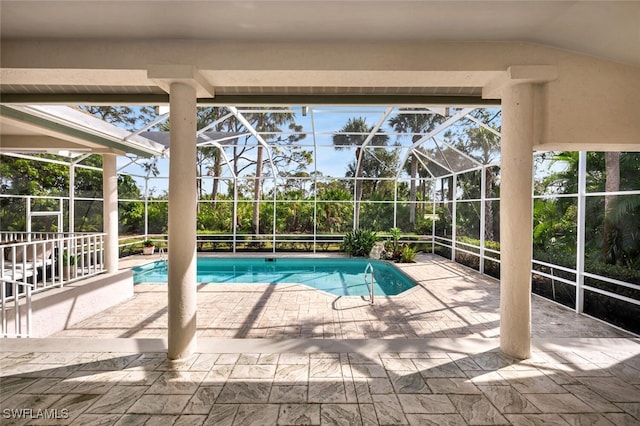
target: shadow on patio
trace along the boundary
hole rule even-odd
[[[94,424],[183,424],[194,425],[343,424],[534,424],[637,424],[640,420],[640,354],[624,345],[605,353],[578,344],[560,352],[535,351],[531,360],[517,362],[495,350],[467,353],[456,351],[400,352],[308,352],[310,348],[302,339],[291,342],[289,353],[200,353],[180,362],[167,361],[165,353],[43,352],[34,353],[2,352],[2,384],[3,416],[7,424],[22,424],[27,420],[56,416],[61,423]]]

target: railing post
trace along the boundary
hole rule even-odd
[[[0,289],[0,295],[2,304],[1,308],[2,322],[2,333],[5,338],[8,332],[7,325],[6,299],[6,287],[7,283],[3,280],[0,280],[2,286]],[[4,263],[3,259],[1,263]]]
[[[12,287],[13,291],[12,292],[14,299],[14,330],[16,335],[18,335],[19,331],[20,318],[19,314],[18,293],[18,286],[16,281],[14,280],[12,283]]]
[[[25,337],[30,337],[32,334],[32,315],[31,292],[31,287],[30,285],[26,285],[26,307],[27,309],[26,318],[27,336]],[[34,286],[35,284],[35,277],[34,279]]]
[[[28,237],[30,241],[31,229],[31,197],[28,196],[24,198],[26,203],[25,207],[26,221],[25,228],[27,239]]]

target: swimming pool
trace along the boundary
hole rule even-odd
[[[199,257],[197,261],[197,282],[211,284],[266,283],[272,284],[285,283],[296,283],[306,285],[339,296],[367,296],[369,292],[364,276],[365,269],[370,262],[373,266],[375,281],[374,291],[376,295],[396,295],[415,286],[411,279],[390,263],[368,259],[336,258],[279,258]],[[135,284],[144,283],[167,283],[167,269],[165,261],[156,261],[133,269]]]

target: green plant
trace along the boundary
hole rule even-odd
[[[400,242],[401,232],[399,228],[391,228],[390,230],[391,238],[385,242],[385,248],[384,259],[405,263],[410,263],[414,261],[417,250],[408,246],[407,244],[401,244]]]
[[[80,258],[80,255],[70,255],[67,250],[65,250],[62,256],[64,266],[65,265],[74,265],[79,262]]]
[[[399,242],[401,234],[401,232],[399,228],[390,228],[390,232],[392,237],[392,246],[394,250],[394,252],[398,250],[399,248]]]
[[[347,233],[343,239],[341,250],[351,256],[356,256],[365,257],[369,255],[373,246],[378,240],[377,234],[375,232],[368,229],[357,229]]]
[[[403,263],[411,263],[415,262],[416,253],[416,249],[413,247],[408,245],[404,245],[401,251],[400,262]]]
[[[149,240],[146,240],[142,242],[144,248],[145,247],[153,247],[154,245],[153,241]]]

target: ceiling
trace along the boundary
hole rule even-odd
[[[162,39],[337,41],[520,41],[538,43],[575,51],[623,63],[640,65],[640,1],[430,1],[426,0],[402,1],[363,0],[343,1],[310,0],[282,1],[270,0],[248,1],[87,0],[63,1],[2,0],[1,4],[1,38],[39,38]]]
[[[341,1],[327,0],[187,1],[151,0],[0,0],[0,40],[70,40],[149,41],[160,42],[174,40],[239,41],[345,42],[342,46],[352,46],[346,42],[427,42],[454,41],[493,42],[512,41],[537,43],[640,67],[640,1],[495,1],[363,0]],[[400,101],[402,96],[437,96],[446,101],[446,97],[480,99],[483,84],[468,81],[464,86],[442,84],[431,86],[412,76],[413,85],[401,86],[375,81],[372,75],[367,75],[367,85],[353,79],[354,84],[337,86],[327,83],[309,87],[292,80],[291,87],[270,85],[263,70],[259,83],[236,73],[221,73],[207,78],[216,82],[216,99],[249,94],[268,95],[285,93],[307,99],[311,94],[319,98],[334,95],[391,95]],[[44,95],[75,94],[84,99],[93,94],[123,99],[122,94],[166,98],[166,93],[142,73],[140,79],[114,83],[111,70],[103,70],[89,80],[71,84],[74,76],[57,81],[61,70],[36,69],[29,72],[47,74],[43,81],[26,83],[20,79],[25,70],[4,70],[5,81],[0,81],[0,90],[5,103],[14,94]],[[0,134],[7,146],[7,135],[15,136],[16,143],[22,143],[22,136],[42,134],[43,130],[30,127],[5,117],[0,117]],[[51,129],[45,129],[44,134],[68,140],[68,135],[50,135]],[[323,79],[336,78],[323,70]]]

